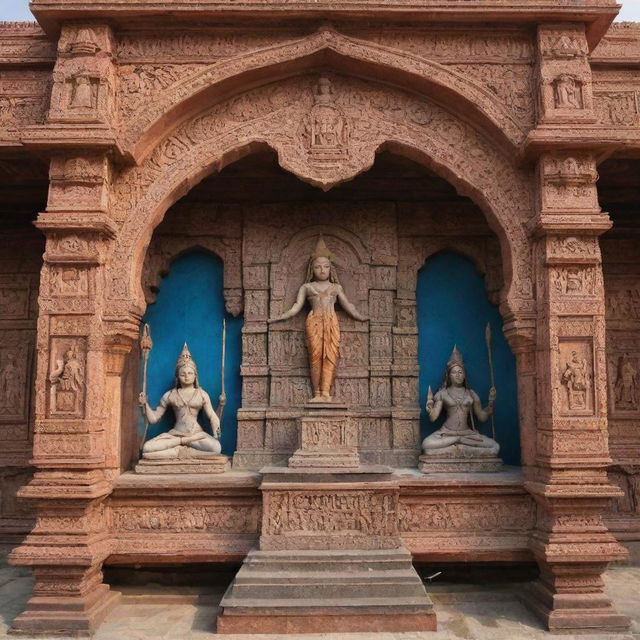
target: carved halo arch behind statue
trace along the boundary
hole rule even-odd
[[[293,304],[300,284],[305,279],[309,260],[319,236],[323,236],[333,255],[332,261],[336,268],[343,288],[352,302],[366,302],[368,298],[366,283],[368,272],[368,265],[371,260],[369,251],[354,233],[341,227],[326,225],[314,225],[305,228],[292,235],[280,253],[279,260],[273,263],[271,274],[271,286],[273,300],[282,300],[282,312]]]

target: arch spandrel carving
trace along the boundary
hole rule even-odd
[[[231,86],[256,84],[314,69],[328,67],[361,77],[375,77],[415,92],[421,92],[476,121],[495,136],[496,141],[513,150],[522,142],[527,132],[497,96],[481,84],[449,67],[407,51],[343,35],[326,25],[310,36],[244,53],[206,66],[196,65],[191,67],[192,73],[183,79],[184,69],[172,75],[170,70],[163,71],[158,81],[167,85],[161,95],[143,103],[136,94],[137,111],[129,114],[120,136],[136,158],[143,159],[168,129],[232,92]],[[123,83],[121,101],[126,102],[126,87],[137,84]]]
[[[114,309],[142,303],[140,270],[151,234],[168,208],[208,174],[266,145],[277,151],[280,165],[306,181],[329,188],[366,170],[373,164],[376,152],[384,148],[417,161],[450,181],[461,194],[471,197],[482,209],[500,240],[505,272],[505,286],[502,299],[512,314],[530,313],[533,304],[530,247],[525,225],[533,213],[532,180],[527,172],[514,166],[512,160],[470,124],[460,120],[436,104],[395,88],[355,78],[330,75],[331,95],[327,102],[336,118],[344,118],[347,137],[321,144],[317,155],[309,144],[309,120],[318,101],[318,74],[287,79],[254,89],[217,104],[207,112],[184,123],[160,144],[142,165],[124,170],[115,181],[114,216],[120,227],[108,281]]]

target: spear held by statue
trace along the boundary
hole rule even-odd
[[[149,324],[144,324],[142,334],[140,341],[140,347],[142,352],[143,364],[143,394],[146,400],[147,394],[147,372],[149,355],[153,345],[151,337]],[[143,446],[146,440],[149,423],[146,412],[143,408],[144,424],[144,432],[142,440],[142,444]]]
[[[490,372],[491,389],[495,390],[495,383],[493,362],[492,353],[492,341],[491,328],[490,323],[487,323],[485,331],[485,340],[487,348]],[[495,417],[493,411],[491,414],[492,434],[493,439],[496,440]]]
[[[216,412],[221,424],[224,410],[226,404],[225,381],[225,367],[226,345],[226,318],[223,318],[222,345],[221,368],[221,392],[219,396],[218,408]]]

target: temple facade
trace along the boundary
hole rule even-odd
[[[640,550],[640,103],[640,24],[614,23],[616,0],[387,0],[176,0],[161,4],[147,0],[34,0],[35,23],[0,23],[0,212],[0,540],[13,564],[29,567],[35,576],[34,594],[13,627],[25,632],[91,633],[119,598],[103,579],[103,566],[241,563],[258,548],[265,552],[319,552],[408,550],[414,562],[538,563],[539,578],[522,597],[552,631],[624,631],[629,623],[603,592],[602,572]],[[229,460],[214,470],[177,457],[174,472],[139,463],[142,444],[172,427],[146,423],[138,405],[143,390],[154,408],[175,381],[173,367],[186,341],[198,366],[198,378],[220,414],[222,452]],[[469,467],[461,457],[435,467],[421,441],[443,425],[433,409],[461,357],[478,405],[473,431],[500,445],[501,462]],[[303,314],[281,317],[297,303],[314,305],[327,291],[337,306],[331,321],[312,329]],[[408,614],[375,629],[433,629],[434,617]],[[315,392],[313,352],[323,359],[322,405],[308,404]],[[318,256],[332,261],[328,290],[312,272]],[[246,631],[233,612],[233,597],[219,629]],[[329,631],[311,614],[301,628]],[[344,629],[368,629],[358,613]],[[330,474],[344,461],[340,483]],[[139,339],[146,323],[153,343]],[[454,344],[462,355],[450,361]]]

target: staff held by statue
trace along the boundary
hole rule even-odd
[[[149,324],[144,324],[142,334],[140,341],[140,347],[142,352],[143,364],[143,392],[146,399],[147,393],[147,372],[149,355],[153,345],[151,337]],[[144,432],[142,440],[142,445],[146,440],[149,423],[146,413],[143,410],[144,422]]]
[[[495,391],[495,383],[493,362],[492,353],[492,341],[491,328],[490,323],[487,323],[485,331],[485,340],[487,348],[488,358],[489,362],[490,374],[491,389]],[[496,440],[496,436],[495,417],[493,412],[491,413],[492,435],[493,439]]]
[[[223,318],[222,345],[221,368],[221,392],[219,396],[219,401],[218,408],[216,412],[221,424],[224,410],[226,404],[225,381],[225,368],[226,346],[226,318]]]

